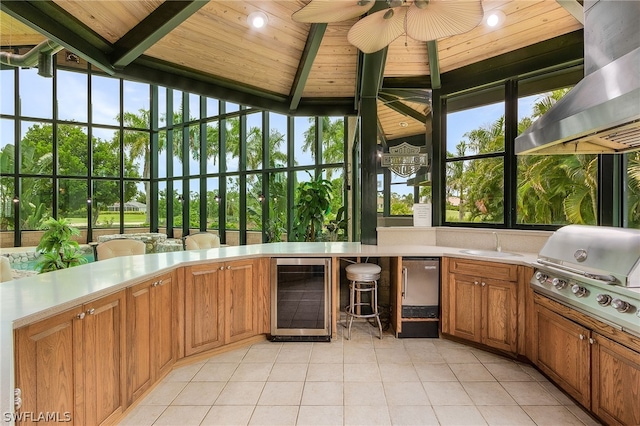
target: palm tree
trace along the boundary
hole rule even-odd
[[[329,116],[320,117],[322,133],[322,141],[323,163],[338,163],[344,161],[344,119],[337,119],[332,121]],[[309,117],[310,127],[303,133],[304,139],[302,149],[306,152],[310,152],[315,159],[317,157],[315,139],[316,131],[316,122],[314,117]],[[331,170],[327,170],[326,179],[331,180]]]

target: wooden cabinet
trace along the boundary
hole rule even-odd
[[[591,385],[590,368],[590,330],[561,316],[535,302],[534,307],[534,333],[536,340],[533,351],[534,363],[555,382],[574,398],[586,407],[590,406]]]
[[[176,340],[175,320],[177,292],[174,288],[177,284],[173,278],[173,273],[167,273],[153,278],[137,285],[130,287],[126,290],[127,306],[126,328],[127,332],[127,378],[126,382],[128,403],[133,402],[159,378],[169,371],[176,359],[176,352],[173,345]]]
[[[449,258],[444,262],[448,272],[444,278],[442,302],[444,307],[442,331],[451,335],[513,353],[517,352],[518,308],[518,282],[517,266],[497,263],[472,261]]]
[[[258,298],[261,288],[257,282],[257,260],[244,260],[185,267],[185,355],[187,356],[215,348],[224,344],[235,342],[258,334],[260,312]]]
[[[16,376],[16,386],[22,390],[22,402],[21,412],[40,413],[57,413],[63,420],[68,413],[72,425],[94,425],[107,423],[126,409],[124,389],[125,314],[124,309],[125,292],[121,291],[16,330],[15,336]]]

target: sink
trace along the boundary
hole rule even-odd
[[[521,256],[520,254],[507,252],[497,251],[492,250],[470,249],[459,250],[462,253],[479,256],[492,257],[514,257]]]

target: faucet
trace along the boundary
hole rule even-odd
[[[502,248],[501,249],[499,234],[498,236],[497,232],[493,232],[493,233],[495,240],[495,249],[497,252],[501,252]]]

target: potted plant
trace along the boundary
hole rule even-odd
[[[40,229],[45,231],[36,249],[43,254],[35,268],[41,273],[67,268],[87,263],[87,260],[79,249],[79,244],[71,238],[80,235],[80,230],[74,227],[64,218],[57,220],[53,218],[49,218],[43,224]]]
[[[345,209],[343,205],[338,211],[335,218],[330,220],[329,221],[326,226],[327,232],[327,240],[331,242],[335,242],[340,240],[341,238],[346,240],[347,234],[346,236],[348,223],[345,213]],[[341,237],[340,233],[341,229],[343,232]]]
[[[295,207],[296,217],[296,221],[292,230],[293,236],[292,241],[316,241],[317,236],[321,233],[324,223],[325,217],[330,210],[330,204],[332,197],[332,187],[331,182],[319,176],[314,180],[300,183],[297,188],[297,202]]]

